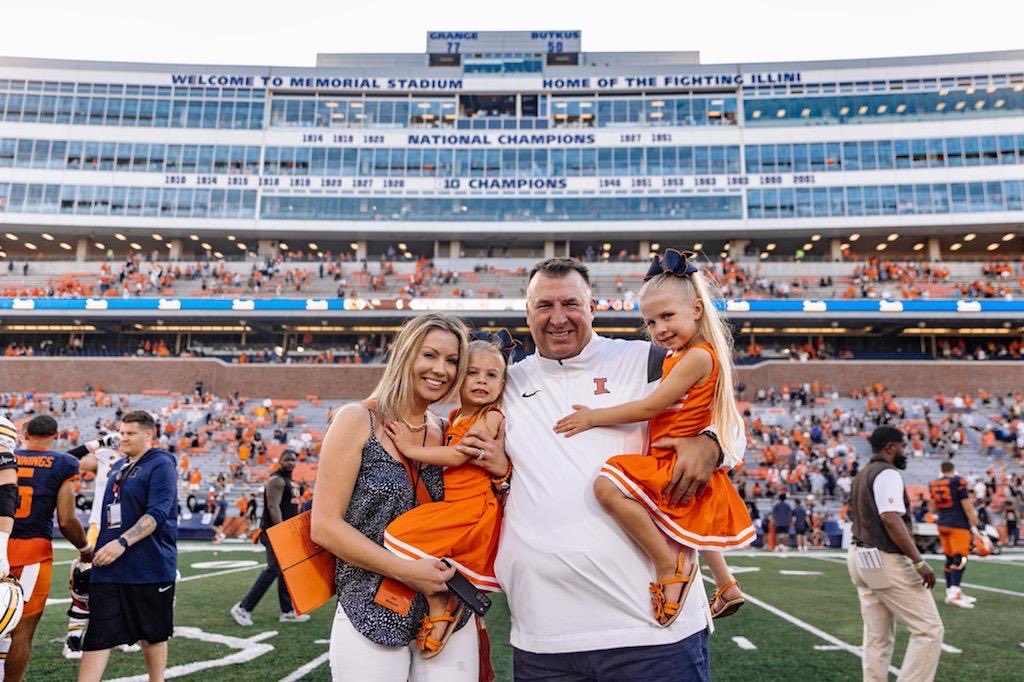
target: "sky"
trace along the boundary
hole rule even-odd
[[[5,2],[0,13],[0,56],[142,62],[237,65],[314,66],[317,53],[423,53],[428,30],[582,30],[584,51],[700,51],[702,64],[856,58],[1024,49],[1024,38],[1018,29],[1024,20],[1024,0],[994,0],[978,5],[960,0],[731,0],[727,1],[643,0],[639,2],[526,0],[413,2],[406,0],[373,0],[361,3],[343,0],[240,1],[236,0],[41,0]]]

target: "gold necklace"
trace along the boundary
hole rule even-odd
[[[413,425],[403,417],[400,417],[400,419],[406,426],[411,432],[418,432],[424,430],[427,426],[427,416],[425,413],[423,416],[423,423],[419,425]]]

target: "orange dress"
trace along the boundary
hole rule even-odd
[[[658,527],[672,540],[695,549],[734,549],[748,545],[756,536],[746,505],[725,472],[720,469],[715,471],[703,494],[684,505],[672,506],[663,491],[669,484],[676,461],[676,450],[652,448],[647,455],[627,454],[612,456],[602,467],[599,474],[609,479],[627,496],[643,504]],[[720,366],[716,354],[708,343],[697,345],[711,354],[713,365],[711,373],[704,382],[691,387],[687,393],[649,422],[649,441],[653,442],[666,437],[694,437],[711,425],[713,400]],[[663,362],[662,382],[686,353],[670,353]]]
[[[397,555],[410,559],[431,558],[446,558],[477,588],[484,591],[500,591],[500,586],[494,574],[494,560],[497,551],[501,521],[501,507],[493,491],[490,473],[467,461],[461,465],[446,468],[443,474],[444,497],[442,501],[420,505],[400,516],[387,526],[384,536],[384,546]],[[470,418],[457,418],[458,410],[452,411],[444,443],[449,447],[458,444],[476,422],[491,408],[486,408]]]

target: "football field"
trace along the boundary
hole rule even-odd
[[[731,553],[729,559],[748,598],[748,604],[733,617],[720,621],[712,640],[713,677],[716,681],[823,680],[860,680],[859,646],[861,630],[856,594],[846,574],[845,554],[834,552],[777,555],[760,552]],[[255,627],[238,627],[227,611],[248,589],[264,559],[262,548],[238,544],[216,547],[200,543],[183,543],[178,557],[182,580],[177,584],[176,634],[170,645],[168,677],[191,680],[328,680],[327,645],[333,608],[321,607],[308,623],[278,623],[275,587],[269,591],[254,613]],[[943,605],[941,584],[934,590],[946,630],[938,680],[1019,680],[1024,666],[1024,553],[988,559],[971,559],[963,589],[978,599],[975,610],[965,610]],[[50,603],[39,627],[26,680],[73,680],[78,662],[64,659],[60,653],[66,624],[68,570],[72,551],[57,549]],[[508,644],[508,613],[500,594],[488,618],[498,679],[511,681],[511,653]],[[105,679],[145,680],[141,654],[114,651]],[[899,628],[893,672],[898,668],[907,635]],[[941,559],[932,559],[930,563],[941,579]]]

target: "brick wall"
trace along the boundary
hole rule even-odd
[[[84,389],[87,384],[115,393],[139,393],[150,388],[189,393],[201,377],[207,390],[219,395],[226,395],[238,390],[244,395],[254,397],[303,398],[308,395],[334,399],[359,399],[368,395],[379,378],[383,367],[372,365],[247,365],[227,364],[215,359],[91,358],[19,358],[0,358],[0,391],[33,391],[49,393]],[[818,381],[833,384],[842,393],[880,381],[899,395],[924,397],[939,392],[974,392],[983,387],[998,394],[1024,389],[1024,362],[860,362],[840,361],[805,363],[782,361],[773,361],[739,369],[738,376],[750,391],[760,387]]]

